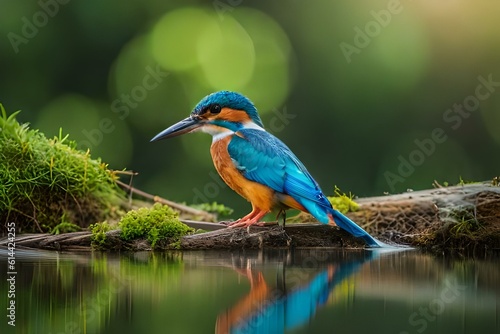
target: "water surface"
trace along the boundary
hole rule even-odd
[[[417,251],[381,252],[366,250],[294,250],[219,252],[183,252],[118,254],[49,252],[17,249],[16,254],[16,330],[7,324],[7,297],[0,298],[0,307],[3,311],[0,333],[266,333],[500,333],[500,269],[496,256],[485,259],[450,259],[421,254]],[[0,264],[2,275],[0,285],[1,291],[8,291],[6,250],[1,250]]]

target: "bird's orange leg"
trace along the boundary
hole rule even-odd
[[[252,211],[247,215],[228,225],[228,227],[248,227],[251,225],[258,223],[260,219],[264,217],[269,211],[259,209],[254,207]]]
[[[235,223],[237,223],[241,221],[246,221],[251,219],[257,214],[259,210],[255,208],[253,208],[251,212],[243,217],[234,222]]]

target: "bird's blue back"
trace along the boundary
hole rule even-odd
[[[318,184],[299,160],[285,144],[273,135],[263,130],[244,128],[237,132],[243,136],[234,135],[228,146],[228,152],[237,168],[247,179],[263,184],[280,193],[289,195],[302,205],[317,219],[323,223],[328,223],[329,219],[327,214],[333,208],[322,192]]]

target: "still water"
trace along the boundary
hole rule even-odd
[[[381,252],[366,250],[278,250],[258,252],[186,252],[115,254],[91,253],[69,253],[22,250],[16,250],[15,305],[15,327],[9,326],[7,292],[10,286],[7,275],[7,251],[2,249],[0,260],[1,273],[0,290],[4,292],[0,302],[2,313],[1,333],[209,333],[470,333],[500,333],[500,268],[497,257],[482,259],[451,259],[421,254],[417,251]]]

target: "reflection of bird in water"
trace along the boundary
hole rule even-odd
[[[171,126],[154,137],[153,141],[199,130],[209,133],[213,136],[211,151],[214,164],[222,179],[236,192],[252,203],[252,212],[230,224],[231,227],[247,227],[258,223],[268,213],[275,209],[284,215],[287,208],[297,209],[309,213],[322,223],[336,225],[357,237],[363,238],[370,247],[381,247],[380,243],[350,219],[333,208],[331,204],[321,190],[318,184],[300,161],[284,143],[265,130],[256,108],[249,99],[237,93],[226,91],[221,91],[207,96],[200,101],[189,117]]]
[[[244,320],[244,316],[258,312],[264,307],[268,300],[270,290],[261,272],[254,272],[249,268],[243,270],[239,269],[234,270],[247,277],[250,283],[250,292],[239,301],[230,309],[220,314],[217,319],[216,326],[216,333],[232,333],[234,326]]]
[[[287,280],[296,282],[300,277],[305,276],[303,272],[296,272],[289,275],[278,276],[278,288],[270,288],[261,272],[253,270],[248,266],[244,269],[233,269],[239,273],[247,277],[250,283],[250,292],[240,299],[233,307],[220,313],[216,323],[216,333],[281,333],[301,326],[309,322],[319,307],[325,305],[334,288],[358,271],[365,262],[372,259],[372,253],[357,260],[329,264],[320,272],[297,287],[287,290]],[[296,267],[295,270],[304,270]]]

